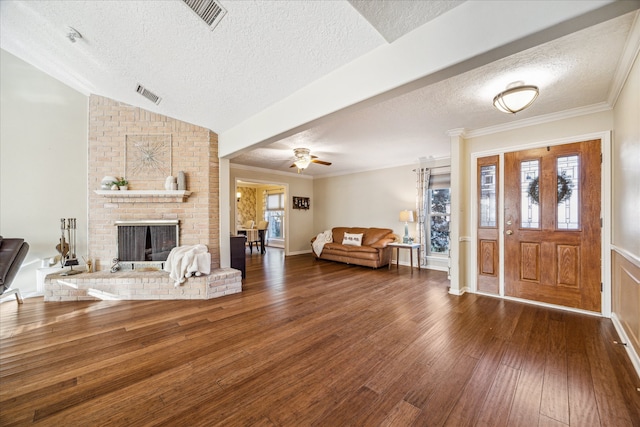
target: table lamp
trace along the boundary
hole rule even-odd
[[[414,218],[413,211],[408,210],[404,210],[400,212],[399,217],[399,221],[404,222],[405,224],[405,233],[403,237],[403,243],[410,243],[410,238],[408,232],[408,222],[414,222]]]

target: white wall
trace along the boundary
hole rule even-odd
[[[399,236],[404,235],[404,224],[399,221],[399,213],[403,210],[415,210],[416,204],[416,180],[414,170],[418,164],[378,170],[325,178],[318,178],[314,180],[315,207],[314,224],[315,234],[334,227],[368,227],[391,228]],[[415,224],[409,224],[409,234],[415,237]]]
[[[614,112],[615,122],[615,129],[612,158],[613,188],[612,196],[613,214],[613,244],[640,259],[640,61],[637,57],[634,65],[616,104]]]
[[[36,268],[40,266],[40,259],[57,255],[55,247],[60,241],[60,218],[77,218],[78,255],[86,255],[87,221],[87,144],[88,98],[5,51],[0,49],[0,233],[5,237],[22,237],[29,243],[30,249],[23,268],[12,285],[27,294],[36,290]]]
[[[631,344],[625,348],[629,354],[639,376],[640,374],[640,119],[640,59],[636,56],[634,64],[615,106],[614,112],[615,130],[612,151],[612,222],[613,226],[612,237],[613,264],[612,269],[612,307],[614,323],[623,340]]]

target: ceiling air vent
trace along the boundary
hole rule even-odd
[[[193,11],[213,30],[224,16],[228,12],[221,5],[220,3],[214,0],[181,0]]]
[[[143,96],[153,102],[157,105],[160,103],[161,99],[160,97],[148,90],[144,87],[142,85],[138,84],[136,91]]]

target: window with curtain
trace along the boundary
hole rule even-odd
[[[421,244],[421,254],[420,265],[427,266],[427,256],[439,256],[444,257],[448,256],[449,244],[450,200],[450,174],[447,167],[445,173],[442,168],[436,168],[432,171],[428,168],[415,169],[417,182],[416,206],[418,215],[418,222],[417,226],[418,236],[417,242]]]
[[[283,191],[279,190],[277,192],[265,191],[264,198],[265,209],[264,210],[264,219],[269,222],[267,232],[270,239],[284,239],[284,216],[285,212],[284,210],[285,196]]]

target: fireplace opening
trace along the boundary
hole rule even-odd
[[[171,250],[179,245],[179,220],[137,220],[135,221],[116,221],[117,231],[117,257],[124,268],[134,269],[139,266],[162,268]]]

